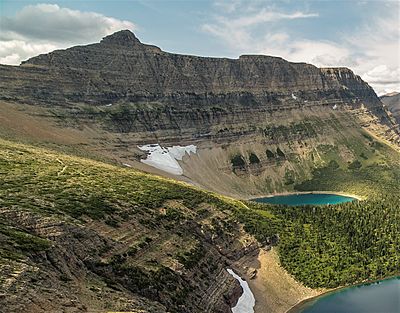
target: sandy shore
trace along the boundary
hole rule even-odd
[[[337,195],[354,198],[358,200],[363,200],[366,198],[361,196],[353,194],[343,192],[329,191],[307,191],[305,192],[296,191],[292,192],[288,192],[274,193],[266,195],[258,195],[246,197],[245,196],[245,200],[250,200],[258,198],[265,198],[277,196],[293,195],[300,194],[330,194]]]
[[[274,248],[268,251],[261,249],[257,256],[248,256],[244,258],[237,264],[237,268],[242,268],[244,276],[248,282],[256,300],[254,309],[255,313],[282,313],[286,312],[304,300],[315,297],[329,290],[325,289],[312,289],[304,286],[298,282],[280,266],[278,254]],[[250,275],[254,268],[257,272],[256,278],[250,279]]]

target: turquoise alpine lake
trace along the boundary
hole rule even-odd
[[[360,285],[346,288],[335,291],[305,302],[293,308],[288,312],[305,313],[396,313],[400,312],[400,277],[384,280],[374,283],[364,285]]]
[[[320,193],[301,193],[297,194],[281,195],[268,197],[253,199],[254,201],[262,203],[277,204],[293,206],[308,205],[322,205],[343,203],[352,201],[357,199],[352,197],[334,194]]]

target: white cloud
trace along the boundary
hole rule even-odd
[[[23,60],[36,55],[52,51],[60,47],[56,44],[48,43],[31,43],[27,41],[21,40],[10,40],[6,41],[0,41],[0,64],[19,64]]]
[[[352,47],[352,50],[360,53],[362,55],[354,58],[358,60],[355,69],[361,76],[365,80],[380,94],[396,91],[400,91],[400,17],[398,13],[399,5],[397,2],[393,7],[390,5],[385,17],[378,17],[358,31],[352,36],[345,38],[345,45]]]
[[[258,49],[253,53],[279,56],[293,62],[304,62],[313,64],[317,66],[345,66],[348,62],[349,50],[341,46],[329,41],[320,41],[301,39],[293,39],[287,34],[277,33],[279,34],[268,34],[258,45]]]
[[[282,44],[290,38],[286,32],[269,32],[263,33],[263,38],[258,38],[253,35],[253,30],[260,28],[267,24],[270,25],[275,22],[289,20],[301,19],[318,17],[318,13],[306,13],[298,11],[290,13],[281,12],[272,7],[267,7],[259,8],[255,2],[249,3],[238,0],[229,3],[221,1],[216,2],[216,8],[220,7],[225,14],[218,15],[214,17],[214,22],[202,25],[202,30],[211,34],[221,39],[239,53],[263,53],[266,47],[274,47],[269,43]]]
[[[362,25],[359,29],[355,29],[352,35],[344,34],[340,36],[334,41],[308,39],[305,34],[302,38],[291,35],[289,24],[282,26],[282,22],[293,19],[318,17],[318,13],[307,13],[301,12],[287,13],[279,11],[273,8],[268,9],[264,8],[250,11],[243,10],[237,2],[235,7],[230,11],[225,11],[216,16],[213,21],[203,25],[201,29],[222,40],[236,55],[253,53],[280,56],[290,61],[310,63],[320,67],[329,66],[346,66],[352,69],[372,86],[378,94],[393,91],[400,91],[400,18],[398,14],[398,2],[388,6],[383,18],[376,17],[366,25]]]
[[[318,17],[318,14],[314,13],[302,13],[304,12],[285,13],[273,11],[263,8],[257,13],[250,15],[244,16],[231,20],[224,18],[220,18],[220,21],[222,24],[229,25],[229,27],[247,27],[256,25],[261,23],[274,22],[281,20],[289,20],[305,18]]]
[[[362,75],[363,79],[371,84],[377,90],[380,95],[400,90],[400,68],[395,66],[389,67],[385,64],[381,64],[373,68]]]
[[[108,17],[94,12],[84,12],[61,7],[54,4],[38,4],[36,5],[29,5],[20,10],[14,17],[2,17],[0,24],[1,31],[0,36],[0,63],[7,64],[18,64],[23,60],[41,53],[46,53],[56,49],[65,48],[73,45],[99,41],[103,37],[119,30],[126,29],[135,29],[135,25],[131,22]]]
[[[226,12],[230,13],[236,10],[241,3],[241,1],[239,0],[234,0],[228,1],[218,0],[214,2],[214,6],[223,10]]]

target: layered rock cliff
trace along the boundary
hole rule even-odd
[[[395,144],[399,142],[398,129],[371,87],[347,68],[318,68],[310,64],[289,62],[281,58],[258,55],[244,55],[236,59],[201,57],[168,53],[154,46],[143,44],[129,31],[120,31],[105,38],[99,43],[59,50],[29,59],[17,67],[0,65],[0,100],[10,103],[24,104],[28,114],[39,115],[65,129],[85,130],[90,129],[91,143],[87,146],[96,147],[96,151],[133,166],[144,153],[134,149],[137,144],[161,143],[166,145],[187,143],[199,145],[199,156],[186,169],[185,175],[192,181],[215,190],[218,186],[208,184],[194,169],[202,163],[210,173],[229,174],[227,181],[237,182],[243,174],[254,176],[256,189],[251,192],[265,192],[265,179],[273,177],[281,187],[267,187],[269,191],[284,188],[282,178],[288,170],[296,172],[297,179],[305,179],[312,168],[319,165],[312,154],[321,155],[319,145],[324,142],[341,148],[344,164],[357,158],[358,151],[351,152],[353,143],[365,139],[361,134],[363,128]],[[246,157],[256,151],[261,163],[240,171],[232,168],[231,160],[238,152]],[[275,151],[279,148],[299,160],[294,164],[272,161],[264,154],[267,149]],[[359,133],[349,141],[345,138],[354,133]],[[244,179],[238,190],[243,190]],[[35,108],[42,108],[39,114]],[[230,184],[225,190],[232,189]]]
[[[85,103],[93,105],[123,103],[153,103],[164,108],[195,111],[216,106],[225,106],[225,110],[274,110],[284,107],[296,107],[349,102],[356,108],[362,103],[369,108],[379,107],[380,102],[372,89],[350,70],[345,68],[321,69],[309,64],[288,62],[281,58],[258,55],[243,55],[239,59],[211,58],[182,55],[167,53],[156,47],[143,44],[129,31],[120,31],[103,39],[100,43],[75,47],[65,50],[59,50],[27,60],[20,67],[1,66],[1,98],[5,100],[25,100],[37,104],[64,105],[74,103]],[[178,112],[171,111],[172,116]]]

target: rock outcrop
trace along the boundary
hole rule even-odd
[[[157,47],[143,44],[129,31],[125,30],[106,37],[100,43],[60,50],[34,57],[22,63],[20,67],[0,66],[0,98],[4,100],[22,102],[38,105],[62,106],[65,110],[76,104],[85,104],[92,107],[104,105],[126,105],[125,111],[104,113],[88,112],[74,112],[79,118],[85,119],[91,114],[104,119],[106,115],[114,119],[110,130],[118,132],[147,132],[168,131],[168,139],[182,139],[186,132],[186,139],[193,139],[205,136],[225,136],[222,125],[230,125],[242,122],[250,124],[243,132],[252,132],[252,126],[264,120],[271,112],[290,109],[298,109],[316,106],[350,105],[353,109],[364,106],[388,122],[381,103],[372,88],[347,68],[320,69],[310,64],[289,62],[281,58],[258,55],[244,55],[236,59],[200,57],[167,53]]]
[[[381,101],[383,102],[394,117],[399,125],[400,123],[400,93],[395,92],[393,93],[387,94],[380,97]]]

